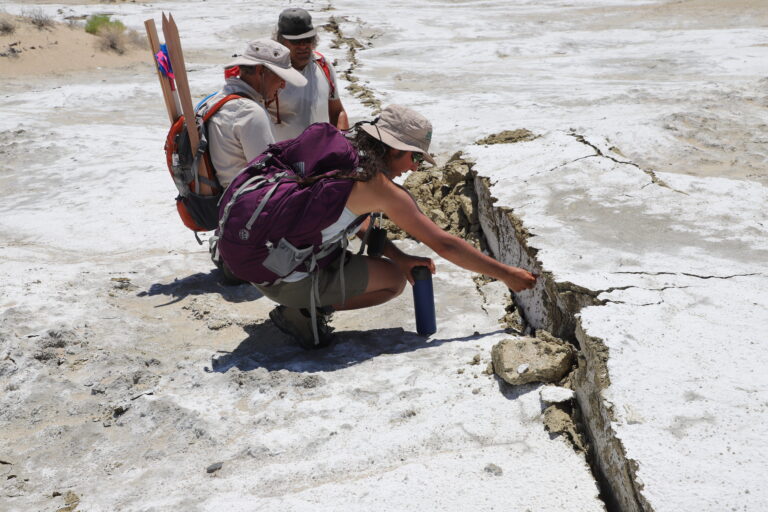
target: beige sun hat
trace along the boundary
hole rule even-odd
[[[288,83],[298,87],[302,87],[306,85],[307,81],[305,77],[291,66],[290,55],[290,50],[278,42],[268,39],[251,40],[247,45],[245,50],[242,55],[237,55],[235,59],[227,64],[225,68],[244,65],[245,66],[264,65]]]
[[[382,112],[379,118],[372,123],[362,123],[360,128],[373,137],[394,149],[417,152],[423,154],[425,159],[433,165],[437,165],[428,152],[432,134],[432,125],[425,117],[406,107],[399,105],[389,105]]]

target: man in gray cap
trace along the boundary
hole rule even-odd
[[[288,8],[281,12],[278,21],[275,39],[290,50],[292,66],[306,78],[308,86],[301,88],[288,84],[276,104],[270,107],[271,113],[280,120],[275,126],[275,134],[278,141],[296,137],[309,125],[318,122],[328,122],[342,129],[348,128],[348,121],[339,94],[334,67],[324,56],[315,50],[317,43],[317,33],[309,13],[302,8]]]
[[[307,80],[291,66],[289,50],[283,45],[268,39],[249,41],[243,53],[227,64],[226,68],[239,67],[239,76],[227,78],[224,87],[201,106],[199,110],[201,116],[222,98],[233,94],[241,97],[226,102],[207,122],[210,155],[219,181],[224,189],[244,167],[276,140],[270,115],[267,110],[267,104],[275,100],[279,91],[288,84],[298,89],[306,86]]]

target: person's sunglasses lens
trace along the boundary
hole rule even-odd
[[[424,161],[424,157],[423,154],[414,152],[413,154],[412,152],[412,158],[415,163],[420,164]]]

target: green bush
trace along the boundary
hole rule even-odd
[[[96,14],[88,17],[85,27],[86,32],[94,35],[102,31],[115,32],[120,33],[124,31],[125,27],[123,23],[117,20],[111,20],[109,15]]]

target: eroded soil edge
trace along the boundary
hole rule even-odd
[[[483,236],[491,253],[504,263],[525,268],[538,273],[542,282],[534,291],[515,296],[515,304],[527,330],[543,329],[578,346],[578,366],[572,377],[571,383],[575,391],[581,418],[590,448],[587,456],[607,507],[610,511],[649,512],[653,509],[640,494],[642,487],[637,478],[637,462],[627,458],[624,447],[611,426],[614,418],[611,406],[601,398],[603,390],[611,384],[607,365],[608,349],[601,339],[587,335],[576,316],[583,307],[600,305],[597,295],[601,292],[583,288],[568,282],[557,282],[537,258],[537,249],[529,243],[529,235],[521,219],[510,209],[495,206],[496,199],[492,195],[489,180],[473,173],[479,219]]]
[[[639,492],[642,488],[636,477],[637,463],[627,458],[624,448],[611,426],[614,418],[610,404],[601,399],[601,392],[611,384],[607,366],[608,349],[601,339],[587,335],[576,316],[585,306],[598,306],[605,303],[597,298],[602,290],[590,290],[568,282],[557,282],[537,258],[537,249],[530,243],[530,236],[522,221],[512,210],[496,206],[488,179],[478,175],[472,168],[472,163],[463,159],[461,153],[456,153],[441,167],[411,174],[404,184],[423,212],[442,228],[465,239],[479,249],[492,253],[496,258],[508,264],[530,269],[540,275],[541,284],[533,291],[511,297],[508,314],[503,320],[511,332],[536,336],[546,336],[545,331],[570,342],[578,349],[577,366],[567,379],[566,386],[575,389],[577,405],[567,411],[576,427],[565,433],[577,450],[585,452],[594,476],[601,489],[601,495],[609,511],[652,511],[651,507]],[[483,144],[510,143],[531,139],[534,135],[526,130],[513,130],[478,142]],[[391,223],[387,226],[391,239],[408,236]],[[580,441],[581,434],[587,436],[586,444]]]

